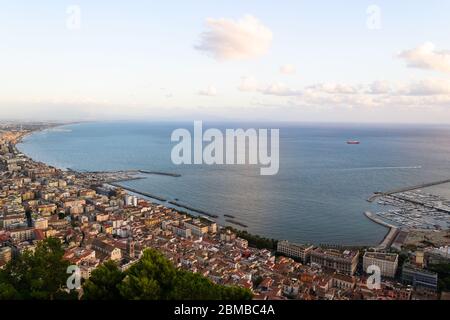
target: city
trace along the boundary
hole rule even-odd
[[[0,186],[0,269],[25,252],[34,250],[36,244],[47,238],[58,238],[64,249],[64,260],[80,268],[82,279],[87,280],[95,269],[109,260],[115,261],[123,272],[142,258],[145,249],[152,248],[162,253],[176,268],[203,275],[216,284],[241,287],[251,290],[254,300],[445,300],[450,299],[448,283],[446,288],[440,287],[438,273],[434,271],[434,266],[450,264],[448,216],[439,216],[447,222],[447,226],[442,224],[443,240],[439,246],[430,241],[422,246],[401,245],[394,246],[393,241],[383,248],[330,246],[326,247],[304,244],[295,244],[281,239],[271,246],[261,246],[255,243],[253,236],[235,229],[218,225],[213,218],[202,215],[197,216],[130,194],[122,188],[108,184],[115,175],[100,173],[84,174],[69,170],[62,170],[34,161],[17,150],[16,145],[25,135],[54,126],[47,124],[3,124],[0,128],[0,160],[1,170]],[[373,283],[369,267],[379,267],[381,283]],[[424,202],[428,203],[439,200],[439,205],[443,206],[441,198],[424,196]],[[381,200],[392,205],[401,198],[387,196]],[[132,179],[130,175],[122,172],[118,176],[122,179]],[[82,288],[77,288],[79,297],[83,297]],[[386,219],[392,219],[396,217],[394,212]],[[411,193],[403,193],[404,198]]]

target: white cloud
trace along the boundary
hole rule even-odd
[[[320,83],[307,87],[307,89],[312,90],[320,91],[325,93],[334,94],[353,94],[357,93],[361,89],[358,87],[354,86],[345,84],[325,83]]]
[[[250,76],[243,76],[245,77],[241,77],[241,82],[238,87],[239,90],[245,92],[253,92],[258,90],[259,86],[258,82],[257,81],[254,77]]]
[[[302,91],[300,90],[291,89],[282,83],[277,82],[269,85],[263,88],[260,88],[259,91],[264,94],[268,95],[285,96],[297,96],[302,94]]]
[[[200,90],[198,93],[199,95],[208,96],[216,96],[217,94],[217,90],[214,86],[210,85],[208,88]]]
[[[450,51],[437,51],[434,44],[430,42],[426,42],[416,48],[409,50],[404,51],[399,54],[399,57],[406,60],[408,67],[418,68],[425,69],[430,69],[441,72],[450,73]]]
[[[261,56],[267,52],[272,42],[273,35],[270,29],[265,26],[257,19],[250,15],[246,15],[237,21],[223,18],[218,19],[208,18],[206,21],[208,27],[208,31],[201,33],[201,43],[195,48],[209,54],[219,60],[236,60],[249,59]]]
[[[398,94],[417,96],[443,95],[450,95],[450,81],[442,79],[427,79],[419,81],[412,82],[405,86],[401,86],[398,90]]]
[[[241,78],[241,82],[238,87],[238,90],[245,92],[254,92],[261,93],[266,95],[283,96],[294,96],[301,95],[301,91],[292,89],[280,82],[276,82],[271,84],[260,85],[254,77],[247,76]]]
[[[303,89],[293,89],[288,87],[281,83],[276,83],[264,86],[258,85],[251,86],[247,85],[245,91],[255,92],[267,95],[285,97],[290,97],[295,100],[294,105],[300,105],[314,107],[344,107],[351,108],[364,107],[368,108],[383,107],[394,107],[398,106],[411,107],[431,107],[435,106],[444,107],[450,105],[450,81],[439,79],[427,79],[418,81],[394,85],[386,81],[378,81],[368,84],[349,84],[321,83],[307,86]]]
[[[287,75],[292,75],[296,73],[296,67],[294,65],[290,64],[287,64],[280,67],[280,73]]]
[[[378,94],[386,94],[390,92],[391,92],[391,84],[387,81],[375,81],[370,85],[369,92],[367,93]]]

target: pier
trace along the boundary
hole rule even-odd
[[[128,191],[144,196],[155,199],[166,203],[167,199],[161,197],[145,192],[137,190],[133,188],[125,187],[116,183],[112,182],[111,182],[107,184],[117,188],[121,188]]]
[[[417,185],[406,187],[396,189],[384,192],[375,192],[372,196],[367,199],[368,202],[372,202],[377,198],[382,196],[411,191],[424,188],[443,184],[450,183],[450,179],[446,179],[446,180],[435,181],[435,182],[424,183]]]
[[[154,171],[138,170],[139,173],[147,174],[152,175],[160,175],[174,177],[181,177],[181,174],[173,173],[166,172]]]
[[[372,213],[368,211],[364,213],[367,218],[368,218],[374,222],[390,229],[388,233],[386,235],[383,240],[375,249],[380,250],[385,250],[389,248],[399,232],[399,230],[397,227],[390,224],[378,218]]]
[[[194,212],[205,215],[212,218],[218,218],[218,215],[212,214],[209,213],[202,210],[193,208],[189,206],[182,204],[179,203],[179,202],[171,200],[172,201],[168,201],[168,203],[178,207],[186,209],[191,211]]]
[[[443,184],[450,183],[450,179],[445,179],[447,180],[443,180],[427,183],[425,183],[413,186],[396,189],[382,193],[385,195],[389,195],[393,194],[398,193],[415,190],[433,186]]]

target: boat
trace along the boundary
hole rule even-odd
[[[348,139],[347,144],[353,145],[357,145],[360,144],[360,141],[354,140],[349,140]]]

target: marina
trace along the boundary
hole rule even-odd
[[[415,192],[407,192],[385,196],[378,201],[378,205],[390,206],[388,210],[376,213],[376,215],[384,220],[394,224],[403,229],[428,230],[444,230],[450,228],[450,208],[448,207],[449,201],[438,196],[417,191]]]

